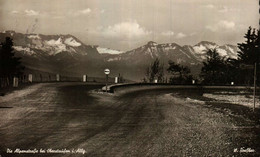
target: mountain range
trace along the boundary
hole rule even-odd
[[[166,69],[169,59],[179,64],[185,65],[190,67],[193,74],[198,75],[202,66],[202,62],[206,60],[206,53],[208,49],[216,48],[218,53],[223,57],[236,58],[237,56],[237,46],[231,45],[224,45],[220,46],[213,42],[203,41],[193,46],[187,45],[181,46],[175,43],[168,43],[160,44],[150,41],[144,45],[132,50],[124,52],[122,51],[105,48],[94,45],[89,45],[85,44],[75,37],[71,35],[53,35],[31,34],[24,34],[11,31],[0,32],[0,41],[3,42],[6,37],[12,37],[14,44],[14,48],[17,56],[22,57],[22,61],[27,69],[59,74],[69,76],[81,76],[85,74],[92,76],[104,77],[103,69],[109,68],[111,72],[111,77],[119,75],[119,73],[128,79],[139,81],[144,77],[146,67],[147,67],[158,57]]]

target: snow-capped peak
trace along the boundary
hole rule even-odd
[[[217,46],[217,44],[212,42],[206,41],[202,41],[195,45],[196,46],[197,46],[201,45],[213,47],[213,46]]]
[[[54,46],[63,44],[61,38],[57,39],[59,40],[50,39],[52,40],[47,41],[45,42],[49,45]]]
[[[77,42],[74,38],[70,37],[71,38],[67,38],[64,42],[66,44],[70,46],[75,47],[81,46],[81,43]]]
[[[27,47],[17,46],[13,46],[13,48],[17,51],[24,52],[22,53],[32,55],[36,54],[34,51]]]
[[[39,35],[37,34],[34,34],[27,36],[29,39],[41,39]]]
[[[158,44],[157,43],[153,41],[150,41],[146,44],[149,46],[157,46]]]
[[[218,52],[220,56],[225,57],[223,56],[228,56],[227,51],[223,49],[219,49],[221,48],[217,49],[217,53]]]
[[[199,54],[203,54],[207,52],[206,51],[209,49],[205,46],[203,45],[197,45],[193,47],[195,53]]]
[[[121,54],[125,52],[123,51],[110,49],[108,48],[97,47],[97,51],[101,54]]]
[[[66,51],[66,45],[62,43],[62,39],[60,38],[57,39],[59,40],[50,39],[52,40],[46,41],[46,44],[50,46],[55,48],[55,51],[52,52],[51,55],[54,55],[63,51]]]

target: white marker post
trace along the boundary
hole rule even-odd
[[[30,74],[28,76],[28,80],[31,84],[33,81],[33,76],[34,75]]]
[[[83,82],[86,82],[86,75],[83,75]]]
[[[18,87],[18,79],[19,78],[15,77],[13,79],[13,87]]]
[[[56,81],[59,82],[60,80],[60,75],[58,74],[56,74]]]
[[[106,75],[106,91],[107,93],[107,89],[108,79],[108,75],[110,74],[110,70],[109,69],[105,69],[104,72]]]
[[[115,77],[115,82],[117,85],[118,81],[118,77]]]

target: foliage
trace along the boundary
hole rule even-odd
[[[1,43],[0,48],[0,77],[2,81],[1,84],[3,84],[3,80],[6,80],[4,81],[8,86],[9,82],[9,81],[12,77],[21,75],[22,71],[24,68],[21,64],[20,58],[13,55],[15,55],[13,47],[13,42],[11,38],[10,37],[6,37],[5,41]]]
[[[260,61],[260,43],[260,39],[259,35],[260,31],[258,30],[252,29],[250,26],[247,32],[244,37],[245,37],[246,41],[247,42],[242,43],[238,43],[238,47],[240,51],[238,51],[238,61],[242,64],[252,65],[255,63],[259,63]]]
[[[212,49],[207,52],[207,61],[203,62],[203,66],[201,70],[201,75],[204,84],[229,84],[230,82],[234,82],[237,84],[253,84],[254,65],[256,62],[259,70],[260,54],[260,31],[250,27],[244,37],[246,41],[242,43],[238,43],[238,49],[239,47],[238,55],[238,59],[233,59],[229,58],[227,59],[222,57],[218,54],[216,49]],[[259,71],[258,74],[259,76]]]
[[[163,82],[164,72],[164,65],[160,63],[159,59],[157,57],[151,64],[150,66],[146,68],[146,79],[145,77],[144,82],[149,82],[151,83],[155,81],[153,80],[157,79],[158,82]]]
[[[246,41],[242,43],[238,43],[238,47],[239,49],[238,54],[238,58],[235,62],[235,66],[239,69],[238,74],[239,72],[239,76],[238,79],[241,84],[252,84],[253,82],[254,66],[255,62],[257,65],[257,69],[258,69],[260,69],[259,62],[260,64],[260,30],[252,29],[250,26],[247,32],[244,37],[246,40]],[[260,74],[258,70],[258,79]]]
[[[203,83],[206,84],[222,84],[226,83],[226,74],[227,60],[225,60],[225,58],[220,56],[216,48],[212,49],[209,49],[206,54],[207,56],[206,62],[203,62],[203,66],[201,70],[201,76],[203,79]]]
[[[173,74],[172,78],[171,76],[169,82],[173,84],[186,84],[191,83],[192,79],[192,75],[190,75],[190,69],[186,66],[182,66],[184,65],[177,64],[170,60],[169,63],[168,61],[169,66],[167,70],[172,76]]]

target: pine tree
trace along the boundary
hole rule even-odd
[[[0,48],[0,70],[1,86],[5,85],[9,85],[10,80],[12,77],[21,75],[22,71],[24,68],[21,64],[20,57],[15,57],[15,55],[13,47],[13,42],[11,38],[10,37],[6,37],[5,41],[1,43]]]
[[[157,57],[151,64],[150,66],[146,68],[146,74],[145,74],[147,79],[149,82],[153,82],[156,78],[158,81],[159,82],[163,82],[164,71],[164,67],[163,64],[161,64],[159,59]]]
[[[238,43],[238,47],[240,51],[238,51],[238,61],[241,63],[239,64],[253,65],[258,62],[259,64],[259,31],[258,29],[256,34],[256,30],[249,27],[248,31],[247,32],[244,37],[245,37],[246,41],[245,43]]]
[[[203,83],[208,84],[225,84],[226,82],[226,75],[225,71],[226,69],[225,58],[221,57],[217,51],[216,48],[214,49],[209,49],[207,52],[207,58],[206,62],[203,62],[203,66],[201,70],[201,76],[203,79]]]
[[[259,70],[260,66],[259,68],[260,56],[260,34],[259,30],[253,29],[250,26],[247,32],[244,37],[246,40],[246,41],[242,43],[238,43],[238,47],[239,49],[238,54],[237,65],[239,65],[240,66],[239,77],[241,83],[246,84],[252,84],[253,82],[254,63],[255,65],[256,63]]]

